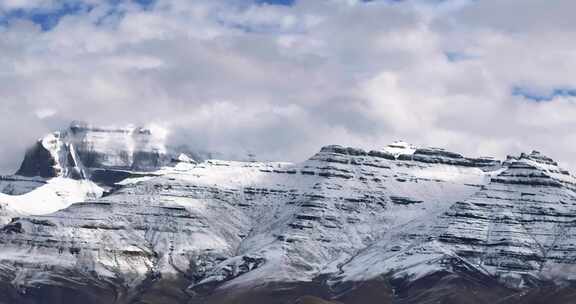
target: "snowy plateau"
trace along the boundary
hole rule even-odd
[[[30,148],[16,174],[0,177],[0,303],[32,304],[79,303],[87,304],[128,303],[168,304],[173,303],[303,304],[468,303],[576,303],[576,178],[551,159],[535,151],[499,160],[492,158],[470,158],[438,148],[415,147],[401,141],[371,151],[339,146],[326,146],[302,163],[214,160],[197,153],[166,147],[165,136],[143,128],[104,128],[76,122],[67,129],[43,137]]]

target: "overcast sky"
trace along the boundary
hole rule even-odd
[[[537,149],[576,169],[576,57],[576,2],[572,0],[431,0],[423,1],[295,0],[254,1],[250,0],[0,0],[0,172],[9,172],[18,165],[27,146],[43,134],[68,124],[72,120],[82,120],[97,124],[156,124],[170,128],[170,141],[212,151],[243,153],[251,152],[264,159],[300,161],[315,153],[324,144],[338,144],[377,149],[399,138],[420,146],[438,146],[473,156],[488,155],[501,156]]]

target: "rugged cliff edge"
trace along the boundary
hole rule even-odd
[[[132,127],[120,128],[107,128],[91,126],[84,123],[73,123],[68,129],[61,132],[55,132],[40,139],[27,153],[16,175],[31,177],[37,176],[48,178],[62,176],[76,179],[89,178],[95,172],[106,170],[121,171],[152,171],[168,164],[171,160],[166,148],[163,136],[152,133],[150,129]]]
[[[82,125],[41,140],[27,156],[18,174],[3,182],[4,190],[12,186],[12,193],[0,196],[4,209],[17,209],[25,203],[33,207],[20,209],[21,215],[5,213],[8,223],[0,228],[0,302],[10,303],[170,303],[412,303],[436,302],[443,303],[535,303],[544,296],[561,302],[571,297],[576,259],[574,221],[576,205],[576,179],[550,159],[537,152],[511,157],[502,162],[488,158],[471,158],[437,148],[417,148],[401,142],[373,151],[329,145],[303,163],[249,162],[210,160],[197,163],[184,155],[174,157],[153,134],[143,129],[115,130]],[[57,182],[67,184],[52,188],[80,192],[80,185],[102,189],[83,199],[59,204],[46,200],[41,203],[50,207],[38,213],[33,199],[25,198]]]

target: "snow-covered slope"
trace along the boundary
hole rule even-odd
[[[382,237],[391,229],[427,214],[440,212],[455,202],[470,196],[489,180],[490,171],[500,163],[483,159],[470,159],[438,149],[410,149],[405,153],[396,153],[397,147],[389,147],[381,151],[367,151],[328,145],[310,159],[300,164],[219,161],[213,160],[197,164],[185,162],[156,171],[153,176],[129,178],[121,182],[121,189],[102,199],[77,204],[53,214],[21,218],[5,226],[0,238],[5,254],[1,262],[5,277],[18,278],[17,285],[19,289],[56,284],[92,284],[96,281],[110,282],[121,278],[126,290],[135,290],[154,276],[173,277],[186,276],[187,289],[195,293],[218,286],[224,288],[252,286],[267,282],[311,281],[320,275],[337,270],[337,266]],[[129,302],[135,295],[127,292],[121,295]],[[40,271],[48,265],[51,271]]]
[[[516,287],[526,287],[547,281],[568,282],[576,280],[576,225],[574,220],[576,215],[576,179],[550,159],[537,152],[516,157],[509,157],[502,172],[492,178],[490,183],[469,198],[452,204],[447,211],[421,221],[415,221],[388,233],[385,239],[373,245],[341,269],[339,280],[358,281],[367,280],[382,274],[391,274],[395,277],[411,281],[439,271],[457,272],[463,269],[492,277],[507,286]]]
[[[43,181],[44,184],[27,193],[19,195],[8,195],[0,192],[0,205],[4,205],[17,214],[24,215],[38,215],[51,213],[67,207],[74,202],[80,202],[97,198],[102,196],[103,190],[97,185],[90,181],[84,180],[76,180],[59,177]]]
[[[14,176],[0,176],[0,222],[5,222],[15,216],[48,214],[65,208],[74,203],[99,198],[115,182],[139,172],[157,170],[171,161],[164,144],[165,136],[162,132],[153,132],[148,129],[131,127],[127,128],[95,127],[84,123],[74,122],[68,129],[49,134],[40,139],[28,150],[20,167]]]
[[[211,160],[198,163],[186,156],[170,157],[171,162],[158,161],[149,166],[134,166],[134,158],[117,157],[127,151],[156,151],[146,157],[160,160],[170,153],[143,139],[141,148],[130,150],[118,142],[107,148],[100,132],[91,128],[97,135],[82,135],[80,142],[100,142],[92,148],[69,139],[63,141],[77,156],[74,162],[55,161],[58,174],[77,167],[90,178],[98,171],[127,173],[106,184],[107,195],[86,197],[86,193],[99,193],[93,181],[85,179],[70,179],[68,175],[50,179],[17,177],[21,180],[42,185],[22,196],[1,195],[0,200],[18,197],[20,207],[35,215],[17,217],[0,229],[0,294],[13,303],[38,303],[37,297],[49,303],[79,299],[88,303],[258,303],[252,294],[248,302],[237,300],[240,292],[277,288],[286,296],[302,288],[308,293],[341,299],[344,303],[367,303],[344,299],[375,281],[386,281],[380,291],[389,290],[392,298],[408,290],[400,286],[439,274],[455,274],[474,277],[474,282],[488,280],[506,292],[510,286],[523,288],[546,282],[569,282],[574,274],[568,271],[576,259],[574,247],[573,216],[576,206],[576,180],[552,160],[536,152],[509,158],[503,162],[487,158],[470,158],[437,148],[419,148],[400,142],[372,151],[336,146],[324,147],[308,160],[297,164],[277,162],[246,162]],[[39,192],[57,188],[71,191],[65,196],[84,201],[67,206]],[[99,162],[86,162],[96,152]],[[262,303],[283,303],[279,299]],[[42,208],[32,201],[42,200]]]

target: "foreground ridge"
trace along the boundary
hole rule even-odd
[[[0,298],[9,303],[55,303],[81,301],[89,303],[423,303],[427,301],[445,303],[482,303],[499,300],[503,303],[535,303],[544,296],[562,303],[570,298],[576,260],[574,216],[576,209],[576,179],[551,159],[536,151],[501,161],[490,158],[471,158],[438,148],[419,148],[400,141],[373,152],[343,146],[326,146],[308,160],[298,163],[209,160],[196,162],[193,157],[168,150],[160,137],[142,128],[121,129],[97,128],[77,123],[67,131],[43,138],[27,155],[19,172],[0,181],[0,204],[4,223],[0,232]],[[55,193],[51,199],[33,201],[50,193]]]

